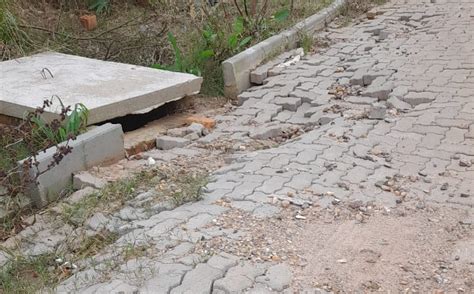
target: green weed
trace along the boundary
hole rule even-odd
[[[157,173],[156,169],[151,171],[143,171],[125,179],[110,183],[100,190],[82,199],[78,202],[68,206],[64,206],[62,214],[62,219],[66,222],[76,226],[80,226],[90,217],[99,210],[113,210],[122,206],[126,201],[131,199],[136,196],[136,190],[140,187],[150,185],[154,180]]]
[[[60,277],[59,273],[55,271],[55,257],[52,253],[33,257],[16,256],[12,256],[10,260],[0,269],[0,293],[6,294],[9,293],[14,294],[25,293],[34,293],[44,288],[56,285],[59,281]]]
[[[208,175],[199,174],[201,175],[185,175],[180,178],[179,183],[175,183],[179,188],[172,194],[172,198],[176,205],[178,206],[188,202],[192,202],[200,200],[202,195],[202,188],[207,185],[208,181]]]
[[[95,11],[97,14],[101,14],[108,11],[110,8],[110,1],[108,0],[90,0],[88,8],[91,10]]]
[[[58,144],[78,135],[82,132],[86,130],[87,126],[89,111],[85,105],[81,103],[75,104],[72,110],[64,105],[60,98],[56,96],[52,97],[51,104],[54,98],[57,98],[61,106],[63,119],[60,124],[48,123],[39,113],[30,117],[31,121],[33,124],[33,130],[36,134],[37,140],[47,140],[53,143]]]
[[[95,256],[98,253],[104,248],[113,243],[118,239],[118,235],[109,231],[104,230],[92,236],[88,236],[80,243],[78,247],[73,250],[74,258],[76,260],[82,260],[86,258]]]

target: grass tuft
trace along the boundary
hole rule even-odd
[[[17,294],[24,293],[34,293],[44,288],[52,286],[58,283],[61,275],[60,274],[59,269],[56,269],[55,256],[51,254],[42,255],[33,257],[15,256],[11,258],[9,262],[0,269],[0,293],[5,294],[13,293]]]

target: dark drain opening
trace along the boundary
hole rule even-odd
[[[149,112],[142,114],[131,114],[103,122],[102,122],[97,125],[101,125],[106,123],[121,124],[124,132],[130,132],[145,126],[146,125],[151,122],[164,117],[170,115],[174,113],[179,109],[179,105],[178,101],[172,101],[161,106]]]

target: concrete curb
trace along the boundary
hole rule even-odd
[[[224,79],[224,92],[226,97],[235,98],[239,94],[247,89],[251,86],[250,77],[250,72],[258,66],[267,58],[273,55],[281,53],[287,50],[296,48],[300,32],[312,33],[325,27],[328,23],[334,19],[340,8],[349,0],[335,0],[330,6],[298,23],[291,28],[267,39],[228,59],[222,63],[222,67]]]
[[[85,170],[101,164],[110,164],[124,158],[125,157],[123,131],[121,125],[108,123],[97,127],[79,136],[69,144],[73,149],[71,153],[65,156],[59,164],[40,176],[37,181],[37,185],[32,185],[26,193],[31,199],[32,204],[36,207],[40,208],[57,199],[63,190],[71,186],[73,173]],[[53,159],[56,148],[52,147],[37,156],[40,170],[45,170]],[[30,174],[34,174],[34,170],[30,170]]]

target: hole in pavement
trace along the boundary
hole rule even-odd
[[[149,112],[141,114],[130,114],[122,117],[116,118],[97,124],[97,125],[101,125],[106,123],[121,124],[124,132],[128,132],[136,130],[143,127],[149,123],[166,116],[174,114],[179,108],[179,101],[173,101],[165,104]]]

